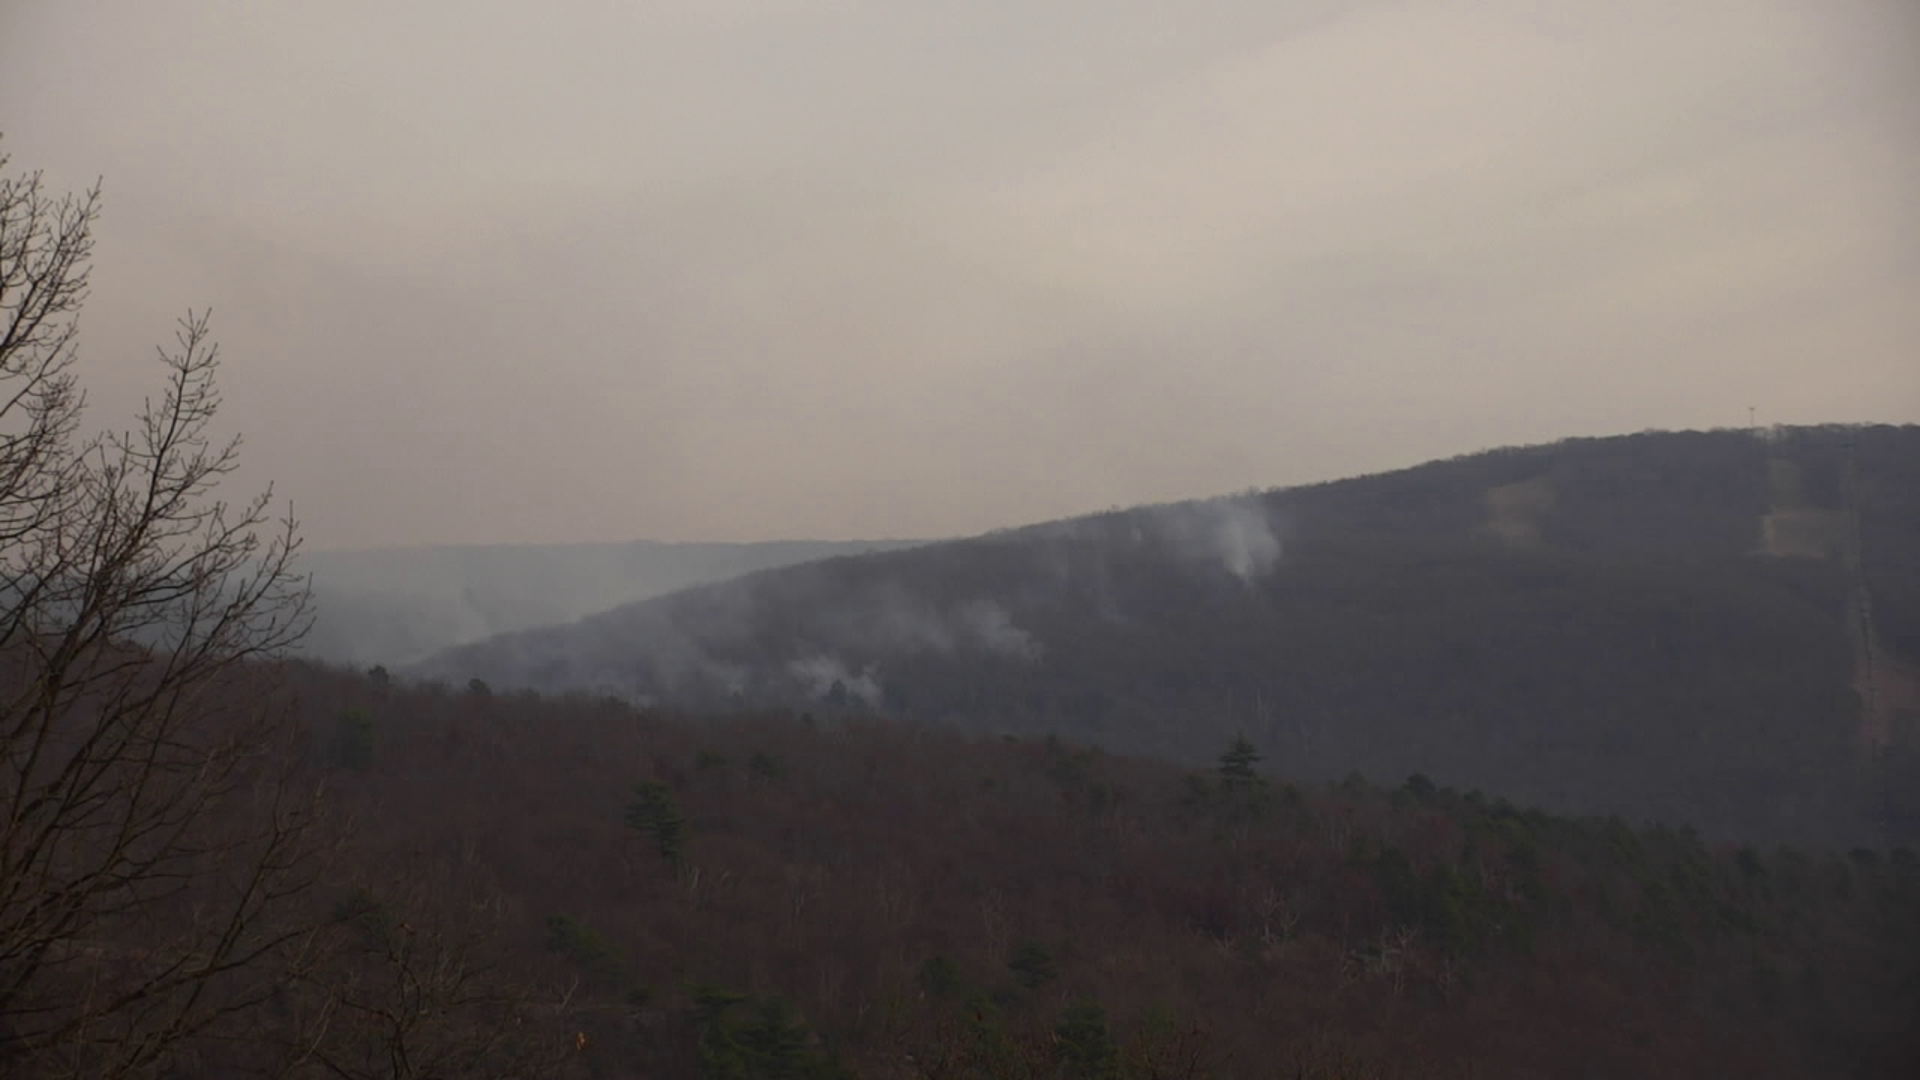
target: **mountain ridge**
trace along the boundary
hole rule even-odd
[[[1325,781],[1355,770],[1389,779],[1415,772],[1558,809],[1690,822],[1715,835],[1850,842],[1915,834],[1920,816],[1911,796],[1916,722],[1896,678],[1920,633],[1920,427],[1829,427],[1653,433],[1496,450],[1348,480],[1097,514],[887,552],[773,569],[590,616],[571,627],[505,636],[431,657],[410,673],[548,692],[590,692],[689,708],[791,707],[862,711],[980,731],[1069,737],[1193,762],[1244,730],[1293,776]],[[1848,637],[1846,612],[1871,595],[1869,646]]]
[[[444,648],[514,630],[567,623],[602,609],[768,567],[789,565],[841,553],[889,550],[925,542],[908,540],[841,541],[677,542],[646,540],[569,544],[453,544],[365,548],[304,554],[303,565],[313,576],[317,622],[302,651],[310,659],[356,666],[406,664]]]

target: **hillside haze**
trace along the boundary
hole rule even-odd
[[[628,543],[535,545],[452,545],[316,552],[303,557],[303,567],[312,573],[317,620],[302,649],[309,659],[360,666],[410,663],[441,649],[512,631],[569,622],[594,612],[761,569],[790,565],[842,554],[898,549],[913,541],[783,541],[755,543],[674,543],[639,541]]]
[[[1712,835],[1845,843],[1908,840],[1920,832],[1913,796],[1920,612],[1920,428],[1909,426],[1647,434],[1501,450],[1338,483],[1110,513],[903,550],[815,561],[627,605],[565,627],[502,636],[430,657],[414,674],[545,692],[590,692],[697,709],[779,705],[1017,734],[1048,734],[1198,762],[1244,731],[1286,776],[1323,782],[1354,771],[1394,783],[1412,773],[1561,810],[1689,823]]]

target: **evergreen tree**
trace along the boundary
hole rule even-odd
[[[1264,780],[1255,769],[1263,757],[1242,732],[1237,734],[1226,750],[1219,757],[1218,771],[1224,782],[1231,786],[1252,786],[1264,784]]]
[[[1008,967],[1022,986],[1031,991],[1057,978],[1058,973],[1057,963],[1049,950],[1039,942],[1030,942],[1021,943],[1008,963]]]
[[[375,735],[372,719],[365,709],[354,707],[346,710],[339,719],[334,738],[334,760],[337,767],[363,771],[371,766],[375,753]]]
[[[757,998],[712,986],[696,986],[690,989],[694,1002],[694,1020],[700,1031],[698,1054],[703,1080],[849,1080],[850,1075],[834,1056],[813,1047],[814,1035],[791,1005],[778,998]],[[740,1006],[751,1015],[743,1020]]]
[[[1118,1047],[1108,1028],[1107,1018],[1103,1008],[1095,1002],[1083,1001],[1070,1006],[1063,1014],[1055,1029],[1055,1055],[1067,1080],[1115,1080],[1119,1074]]]
[[[652,836],[662,857],[678,869],[685,865],[687,822],[675,804],[670,789],[662,782],[645,782],[636,787],[637,799],[626,807],[625,823],[631,828],[647,832]]]

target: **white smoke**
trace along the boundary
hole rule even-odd
[[[827,640],[858,653],[889,655],[924,653],[951,655],[957,650],[976,649],[1007,658],[1030,660],[1039,658],[1041,647],[1029,632],[1015,624],[1012,617],[999,602],[982,598],[966,601],[946,610],[914,595],[894,581],[873,586],[822,619]]]
[[[1192,562],[1215,564],[1248,584],[1270,573],[1281,557],[1283,546],[1266,513],[1256,498],[1230,497],[1166,508],[1157,515],[1178,556]]]
[[[708,661],[702,664],[702,672],[706,678],[722,689],[727,695],[736,696],[744,693],[749,682],[750,672],[746,667],[735,664]]]
[[[1221,561],[1228,571],[1247,582],[1270,573],[1282,554],[1282,544],[1274,533],[1266,516],[1258,506],[1241,500],[1213,503],[1213,536]]]
[[[876,651],[952,653],[959,637],[949,620],[894,582],[888,581],[871,590],[848,614],[843,626],[844,636],[867,649]]]
[[[831,656],[817,655],[789,662],[786,671],[805,685],[815,699],[827,697],[837,683],[845,693],[870,707],[879,707],[883,693],[870,665],[857,674],[850,673],[842,662]]]
[[[987,651],[1000,655],[1028,661],[1039,660],[1043,648],[1029,632],[1014,624],[1008,612],[998,604],[987,600],[976,600],[963,605],[956,614],[956,620],[974,642]]]

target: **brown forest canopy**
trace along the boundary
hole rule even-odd
[[[1827,852],[1705,844],[1692,830],[1553,816],[1413,777],[1384,789],[1351,779],[1316,791],[1282,783],[1251,745],[1228,745],[1193,770],[1050,739],[1010,741],[825,712],[674,719],[605,700],[379,687],[346,675],[293,671],[315,768],[326,771],[336,804],[366,820],[353,857],[374,926],[448,919],[446,904],[477,892],[504,915],[479,954],[536,982],[586,1048],[568,1061],[591,1076],[989,1078],[1627,1076],[1905,1076],[1920,1060],[1908,1021],[1920,1004],[1920,942],[1909,914],[1920,897],[1920,868],[1910,851]]]

